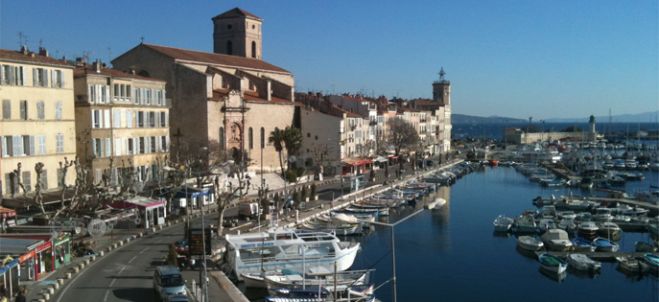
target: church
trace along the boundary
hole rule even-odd
[[[283,129],[288,126],[299,125],[295,120],[294,78],[291,72],[262,60],[262,19],[242,9],[234,8],[212,18],[213,26],[213,53],[142,43],[114,59],[112,63],[115,68],[154,78],[165,80],[170,112],[171,157],[175,161],[193,158],[202,158],[210,162],[236,158],[249,158],[249,170],[263,169],[267,171],[280,170],[279,156],[273,145],[268,143],[268,137],[275,128]]]

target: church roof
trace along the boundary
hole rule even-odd
[[[214,20],[220,18],[243,17],[246,17],[255,19],[259,20],[263,20],[261,18],[251,13],[237,7],[234,8],[218,15],[212,18],[212,20]]]
[[[140,45],[149,48],[169,57],[176,59],[194,61],[201,63],[213,64],[250,69],[256,69],[290,74],[290,72],[284,69],[264,61],[252,58],[230,55],[197,51],[171,47],[149,44],[142,44]]]

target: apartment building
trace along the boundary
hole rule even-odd
[[[168,155],[170,143],[169,128],[169,103],[166,98],[165,81],[107,68],[98,61],[92,64],[78,64],[74,72],[75,94],[76,135],[78,142],[77,150],[82,164],[89,167],[94,181],[98,182],[105,179],[112,185],[117,185],[120,177],[134,177],[140,186],[160,176],[160,171]]]
[[[60,162],[67,158],[72,161],[76,156],[75,137],[73,83],[73,67],[60,60],[48,56],[48,52],[42,48],[36,54],[24,47],[19,51],[0,49],[0,101],[2,105],[0,119],[0,194],[4,200],[24,195],[19,186],[19,179],[28,194],[33,191],[38,182],[43,191],[54,191],[66,184],[71,185],[75,180],[75,173],[67,173],[65,181],[61,176]],[[38,180],[35,170],[36,163],[43,163],[43,172]],[[19,163],[21,166],[20,175],[15,174]]]

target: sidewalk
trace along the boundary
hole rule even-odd
[[[37,281],[24,281],[20,282],[22,286],[25,286],[27,290],[26,301],[37,301],[42,298],[40,293],[56,283],[58,279],[67,279],[67,274],[79,270],[80,265],[85,265],[89,263],[91,256],[75,257],[72,254],[72,259],[70,263],[61,267],[54,271],[47,274]],[[95,243],[93,248],[98,257],[99,254],[118,242],[130,238],[145,230],[141,229],[114,229],[111,233],[95,238],[85,238],[85,240],[94,240]]]

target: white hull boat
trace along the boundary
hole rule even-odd
[[[575,269],[583,271],[597,271],[601,269],[601,262],[595,261],[583,254],[575,253],[568,255],[567,260],[569,266]]]
[[[517,240],[517,244],[521,249],[529,251],[537,251],[543,248],[544,247],[544,243],[539,239],[535,237],[529,236],[520,236]]]

